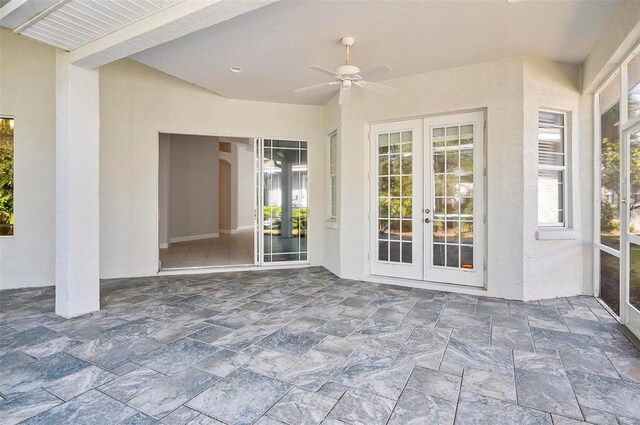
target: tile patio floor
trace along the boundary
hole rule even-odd
[[[118,280],[102,283],[102,312],[67,321],[53,314],[53,288],[3,291],[0,295],[0,423],[5,424],[157,424],[352,424],[575,424],[585,421],[596,424],[640,424],[640,354],[619,331],[615,322],[593,297],[564,298],[527,303],[381,285],[339,279],[320,267],[303,269]]]

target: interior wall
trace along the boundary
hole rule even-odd
[[[310,164],[310,211],[321,211],[323,204],[322,166],[323,108],[319,106],[292,105],[227,99],[133,61],[125,59],[100,67],[100,108],[101,114],[100,137],[100,210],[101,223],[100,244],[101,278],[154,275],[158,267],[158,178],[159,152],[158,133],[242,136],[247,137],[260,136],[308,141]],[[319,266],[323,262],[322,239],[322,219],[310,219],[309,255],[311,264]]]
[[[341,208],[340,227],[349,231],[340,231],[341,266],[340,271],[343,277],[357,279],[370,279],[368,253],[370,242],[368,213],[370,203],[368,174],[370,170],[370,143],[367,137],[369,122],[406,119],[420,116],[487,108],[487,211],[488,217],[487,250],[488,278],[487,295],[509,298],[523,298],[523,219],[524,215],[523,182],[523,70],[525,58],[518,57],[389,80],[384,82],[399,89],[399,95],[390,97],[354,90],[352,102],[342,108],[341,139]]]
[[[0,238],[0,289],[53,285],[55,278],[55,184],[56,177],[55,164],[55,49],[27,38],[15,35],[11,30],[0,28],[0,114],[14,116],[14,213],[15,217],[14,236]]]
[[[590,219],[583,220],[583,211],[588,207],[590,197],[585,198],[584,188],[588,188],[592,180],[590,171],[581,166],[583,154],[590,158],[591,142],[582,140],[580,130],[580,97],[577,68],[527,56],[524,61],[524,150],[523,154],[524,192],[524,299],[527,300],[581,294],[583,289],[585,262],[590,264],[590,240],[585,238],[584,228],[592,223]],[[569,170],[568,175],[570,185],[566,187],[570,192],[567,229],[538,229],[538,187],[537,183],[538,169],[537,163],[538,151],[538,113],[541,107],[568,113],[567,122]],[[538,235],[552,235],[553,239],[542,240]]]
[[[255,196],[255,170],[253,146],[253,140],[249,139],[246,144],[236,144],[237,154],[237,160],[236,175],[237,187],[236,191],[237,195],[237,213],[233,215],[237,220],[236,226],[237,230],[250,229],[254,227],[254,220],[255,208],[254,204]]]
[[[159,248],[168,248],[169,244],[169,220],[170,198],[170,172],[171,168],[170,161],[170,134],[161,133],[159,136],[159,186],[158,190],[159,204]]]
[[[171,148],[170,163],[169,238],[170,242],[217,237],[219,226],[219,169],[218,141],[216,137],[188,135],[171,134],[170,139]]]

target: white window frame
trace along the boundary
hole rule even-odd
[[[327,139],[325,152],[326,158],[326,186],[325,190],[326,196],[326,226],[337,230],[338,216],[339,194],[338,196],[339,188],[338,147],[339,143],[337,129],[327,135]],[[335,163],[332,163],[332,149],[334,152],[335,158]],[[334,200],[334,194],[335,196],[335,203]]]
[[[563,218],[562,222],[546,223],[540,223],[539,218],[539,210],[537,217],[537,227],[540,229],[556,229],[569,228],[571,209],[570,201],[571,185],[571,154],[568,127],[569,125],[570,114],[566,111],[544,108],[538,108],[538,130],[540,127],[540,113],[544,112],[563,115],[563,150],[564,166],[545,165],[541,165],[539,161],[539,138],[536,150],[537,156],[538,174],[537,179],[539,179],[539,170],[562,171],[562,180]],[[550,127],[559,128],[559,126],[549,125]],[[541,195],[538,192],[538,197]]]

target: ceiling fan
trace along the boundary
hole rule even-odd
[[[301,93],[329,86],[340,85],[339,105],[344,105],[349,102],[351,95],[351,90],[354,85],[363,89],[390,95],[396,94],[398,90],[394,88],[364,80],[364,76],[368,77],[392,70],[386,65],[378,65],[362,70],[355,66],[350,64],[350,48],[354,43],[354,37],[343,37],[340,41],[346,48],[346,56],[345,65],[339,66],[335,72],[325,68],[317,66],[308,67],[333,77],[334,81],[327,82],[306,87],[295,90],[296,93]]]

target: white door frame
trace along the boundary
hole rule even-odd
[[[631,188],[629,172],[630,166],[629,134],[640,132],[640,117],[636,117],[621,127],[621,137],[620,141],[621,145],[621,180],[622,192],[620,213],[621,217],[620,247],[621,251],[620,278],[621,283],[620,304],[620,315],[621,323],[629,328],[636,336],[640,338],[640,311],[630,303],[629,291],[630,289],[630,248],[631,244],[640,246],[640,236],[630,233],[629,224],[630,192]]]
[[[472,112],[463,112],[424,116],[418,119],[412,119],[380,122],[369,124],[370,187],[369,240],[370,247],[369,272],[372,276],[382,276],[415,280],[423,282],[451,284],[472,287],[486,287],[486,257],[487,253],[486,238],[486,157],[486,110],[477,110]],[[427,217],[424,209],[426,200],[424,184],[431,188],[431,176],[425,178],[425,173],[431,173],[431,165],[426,167],[425,158],[431,154],[430,138],[427,144],[427,130],[429,123],[445,124],[450,123],[475,123],[474,134],[474,164],[474,204],[481,205],[479,213],[474,212],[474,227],[476,239],[474,243],[474,271],[455,270],[459,277],[452,279],[445,276],[435,276],[426,269],[427,260],[432,260],[431,245],[431,230],[427,231],[422,221]],[[414,161],[413,208],[413,222],[414,264],[410,265],[382,263],[378,261],[378,144],[377,135],[382,132],[415,128],[413,148]],[[414,265],[417,259],[420,265]]]
[[[370,252],[371,260],[370,265],[372,274],[418,280],[422,280],[423,274],[422,266],[423,246],[421,226],[423,216],[422,195],[423,168],[421,163],[423,144],[422,131],[423,119],[419,119],[377,124],[373,124],[370,129],[371,163],[370,212]],[[412,238],[411,242],[412,250],[412,263],[379,261],[378,252],[379,248],[378,235],[379,218],[378,195],[378,176],[379,172],[378,134],[402,132],[412,132],[412,211]]]
[[[485,228],[484,165],[484,130],[485,115],[483,111],[455,114],[424,119],[424,162],[425,166],[424,189],[425,224],[424,228],[424,280],[478,287],[483,287],[485,283]],[[432,128],[450,125],[473,125],[473,253],[473,269],[468,269],[437,266],[433,266],[433,234],[435,197],[433,175],[433,145],[431,141]],[[427,209],[431,212],[426,213]]]
[[[257,184],[256,188],[259,194],[257,200],[259,224],[257,222],[257,233],[259,237],[259,259],[257,265],[262,266],[306,266],[310,265],[310,261],[311,247],[309,243],[310,232],[311,202],[312,197],[309,184],[312,174],[312,168],[310,165],[309,149],[310,145],[307,139],[303,138],[296,139],[292,138],[272,137],[259,137],[258,159],[258,169]],[[264,259],[265,254],[264,249],[264,162],[264,140],[277,141],[301,142],[306,143],[307,165],[307,220],[306,225],[307,231],[306,240],[307,244],[306,259],[293,261],[275,261],[265,262]]]

